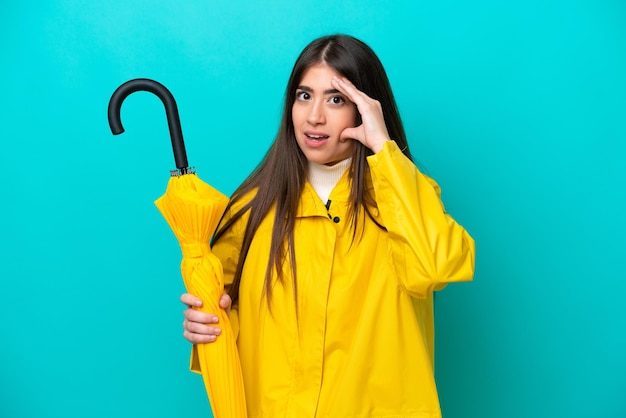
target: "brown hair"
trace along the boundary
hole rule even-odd
[[[296,142],[292,117],[292,110],[297,88],[305,71],[315,64],[326,64],[353,83],[356,88],[380,102],[389,134],[407,157],[411,158],[404,130],[387,76],[380,61],[371,48],[358,39],[345,35],[331,35],[314,40],[302,51],[295,64],[287,85],[282,120],[274,142],[259,165],[232,195],[227,210],[245,195],[256,189],[256,193],[252,199],[218,228],[213,239],[214,244],[246,211],[250,213],[243,239],[241,251],[233,282],[228,291],[234,303],[238,300],[239,287],[244,263],[253,238],[260,224],[274,205],[276,212],[272,231],[269,260],[265,276],[265,292],[268,303],[271,298],[271,284],[272,271],[276,272],[278,280],[283,280],[282,268],[288,253],[292,268],[294,299],[297,294],[296,267],[294,244],[294,233],[295,215],[307,175],[307,160]],[[357,232],[357,225],[361,209],[373,220],[370,209],[376,207],[375,199],[365,186],[366,173],[369,169],[366,158],[373,152],[356,140],[349,174],[351,181],[350,201],[351,205],[350,218],[353,229],[353,240]],[[359,116],[357,124],[362,123]]]

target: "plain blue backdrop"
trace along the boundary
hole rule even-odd
[[[204,179],[228,195],[261,158],[277,130],[285,84],[298,53],[313,38],[336,31],[355,35],[372,46],[386,66],[414,152],[422,168],[441,183],[446,208],[476,238],[478,255],[475,282],[451,286],[437,296],[437,379],[445,418],[626,417],[626,276],[625,223],[626,95],[626,3],[620,0],[438,1],[304,1],[112,0],[105,2],[54,0],[36,2],[3,1],[0,7],[1,84],[0,125],[2,184],[0,215],[0,411],[1,417],[141,417],[212,416],[200,377],[188,371],[189,344],[182,338],[180,251],[174,237],[152,202],[164,192],[173,160],[163,107],[155,96],[139,92],[126,99],[121,114],[127,133],[113,138],[106,121],[107,100],[118,85],[134,77],[154,78],[167,86],[177,99],[190,162]]]

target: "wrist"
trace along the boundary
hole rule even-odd
[[[385,143],[391,141],[391,139],[388,139],[381,141],[371,145],[370,149],[374,152],[374,155],[383,150],[384,146]]]

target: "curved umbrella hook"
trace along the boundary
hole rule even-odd
[[[187,171],[188,163],[183,138],[180,120],[176,103],[174,97],[166,87],[156,81],[149,79],[138,78],[126,82],[118,87],[113,94],[110,100],[108,108],[108,117],[109,125],[113,134],[117,135],[124,132],[120,115],[122,102],[131,94],[137,91],[147,91],[157,95],[164,104],[169,128],[176,166],[183,173]]]

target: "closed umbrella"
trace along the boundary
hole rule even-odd
[[[228,203],[228,198],[212,187],[198,178],[194,169],[188,166],[177,107],[173,96],[162,84],[150,79],[135,79],[122,84],[112,95],[108,110],[109,124],[114,135],[123,132],[120,116],[122,102],[131,93],[142,90],[156,94],[165,106],[177,170],[173,170],[164,195],[154,202],[173,231],[180,244],[182,252],[181,272],[186,289],[203,300],[202,311],[217,314],[223,332],[214,343],[198,344],[198,355],[204,383],[215,418],[243,418],[247,417],[242,374],[234,335],[226,312],[218,306],[218,302],[224,291],[222,264],[211,251],[209,241]]]

